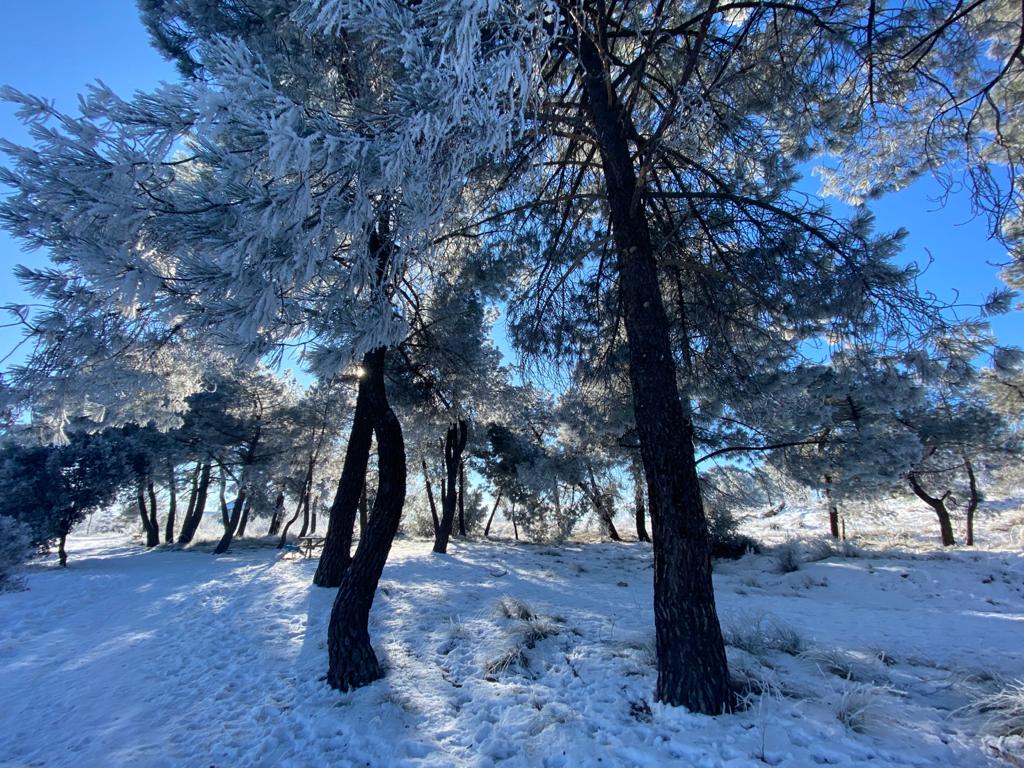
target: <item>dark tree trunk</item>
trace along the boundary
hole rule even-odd
[[[272,536],[278,534],[281,526],[284,510],[285,497],[283,491],[279,491],[279,493],[275,500],[274,508],[267,535]]]
[[[613,522],[613,511],[608,507],[606,499],[596,481],[592,468],[587,466],[590,484],[589,489],[583,482],[579,483],[579,488],[591,502],[598,517],[604,525],[611,540],[617,542],[622,540]]]
[[[291,518],[285,522],[277,547],[279,549],[285,545],[288,533],[292,525],[296,522],[304,507],[308,495],[311,491],[310,485],[312,464],[310,464],[303,482],[295,512]]]
[[[243,508],[246,503],[246,492],[243,487],[240,487],[230,513],[226,527],[223,536],[214,550],[214,554],[223,554],[229,549],[241,518]]]
[[[341,475],[329,514],[324,544],[313,583],[322,587],[339,587],[343,575],[351,562],[351,550],[355,520],[361,499],[365,505],[366,477],[375,419],[370,398],[370,386],[366,372],[372,368],[378,368],[383,364],[384,350],[376,350],[363,356],[362,364],[363,375],[359,381],[353,420]],[[361,541],[366,531],[366,525],[361,522],[360,535]]]
[[[333,606],[328,633],[329,666],[327,680],[332,687],[346,691],[366,685],[381,677],[382,670],[371,645],[368,630],[368,617],[378,583],[399,525],[406,492],[406,461],[402,431],[398,419],[388,403],[384,385],[383,366],[383,349],[374,353],[373,366],[364,368],[370,409],[374,416],[378,456],[378,487],[365,535],[361,539],[354,558],[344,573]]]
[[[830,531],[831,536],[836,539],[841,538],[838,507],[832,496],[832,478],[829,474],[824,476],[825,484],[825,494],[828,508]]]
[[[618,262],[619,293],[627,336],[635,421],[643,459],[654,530],[654,605],[658,674],[655,698],[667,704],[685,706],[693,712],[716,715],[730,708],[731,700],[725,649],[716,608],[712,582],[708,532],[694,456],[692,421],[678,390],[675,363],[644,202],[637,181],[628,142],[635,130],[616,96],[605,59],[591,35],[581,29],[573,37],[584,80],[585,106],[601,156],[607,203]]]
[[[360,538],[362,538],[366,533],[368,521],[368,503],[366,486],[364,481],[364,485],[360,495],[359,508]]]
[[[467,535],[464,508],[465,476],[465,461],[460,461],[459,469],[458,484],[458,535],[464,539]]]
[[[301,538],[307,536],[309,532],[311,513],[312,485],[313,456],[310,457],[309,471],[307,477],[307,489],[304,497],[302,523],[298,537]]]
[[[245,506],[238,524],[238,528],[235,535],[239,538],[244,538],[247,526],[252,510],[252,499],[250,495],[246,500]]]
[[[969,480],[970,494],[966,511],[966,546],[972,546],[975,544],[974,533],[974,526],[975,516],[980,500],[980,494],[975,473],[971,461],[965,457],[964,461]]]
[[[137,489],[137,504],[142,524],[146,537],[146,545],[149,549],[159,544],[159,531],[153,527],[147,506],[144,493],[144,481],[140,478]]]
[[[194,494],[189,506],[189,511],[183,524],[178,540],[178,544],[187,544],[191,542],[202,520],[205,510],[212,469],[212,462],[207,460],[202,466],[198,483]]]
[[[484,538],[488,537],[492,522],[499,505],[502,495],[500,489],[497,494],[484,530]]]
[[[434,535],[436,540],[440,526],[440,522],[438,517],[433,493],[432,484],[428,473],[427,464],[425,458],[421,456],[421,461],[424,480],[431,514]]]
[[[149,509],[150,527],[147,533],[147,546],[155,546],[159,544],[159,539],[160,529],[157,517],[157,504],[155,488],[152,478],[147,479],[147,490],[149,502]],[[151,534],[155,542],[151,545],[148,544],[148,539]]]
[[[466,445],[468,435],[466,421],[461,419],[456,423],[450,425],[446,433],[444,444],[444,450],[446,474],[444,489],[442,496],[442,515],[435,537],[433,552],[442,554],[446,552],[455,519],[457,500],[457,491],[456,487],[462,453]]]
[[[227,506],[226,497],[226,479],[222,472],[219,487],[219,503],[222,519],[222,526],[225,532],[228,530],[230,523],[230,513]]]
[[[634,504],[636,533],[638,541],[647,542],[651,541],[646,525],[645,491],[642,460],[638,452],[631,461],[634,490]]]
[[[914,493],[934,510],[939,520],[941,539],[943,546],[954,546],[956,542],[954,536],[950,514],[945,504],[945,500],[950,496],[948,492],[940,497],[931,496],[923,487],[916,476],[912,473],[908,475],[909,483]]]
[[[168,515],[165,530],[165,543],[170,544],[174,543],[174,535],[176,511],[176,479],[174,467],[172,465],[169,469],[168,487],[169,493],[169,502]]]
[[[58,554],[60,567],[67,567],[66,539],[68,532],[68,528],[62,528],[60,534],[58,544]]]
[[[317,502],[317,503],[313,505],[310,515],[310,535],[316,534],[317,526],[317,507],[319,503],[319,496]]]
[[[513,502],[510,509],[510,517],[513,527],[514,533],[514,537],[515,541],[519,541],[518,527],[517,524],[515,512],[515,502]]]

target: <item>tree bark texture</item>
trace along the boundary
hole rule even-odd
[[[467,442],[468,433],[466,421],[461,419],[448,427],[444,442],[444,451],[446,475],[444,490],[442,497],[442,514],[435,538],[433,552],[442,554],[446,553],[454,523],[458,498],[456,486],[464,448]]]
[[[645,493],[645,484],[642,460],[638,451],[631,462],[634,490],[634,506],[636,534],[638,541],[647,542],[651,541],[646,524]]]
[[[313,581],[315,585],[323,587],[337,587],[341,584],[343,575],[351,562],[351,551],[355,521],[360,501],[364,496],[369,455],[374,429],[374,414],[372,408],[371,389],[373,385],[368,380],[370,369],[379,369],[383,365],[384,353],[382,349],[365,354],[362,363],[363,374],[359,382],[353,420],[341,475],[330,511],[323,549]],[[366,529],[362,527],[360,533],[361,540]]]
[[[188,513],[180,531],[178,540],[178,544],[187,544],[191,542],[202,520],[204,514],[211,476],[212,462],[208,460],[203,463],[193,497],[190,501]]]
[[[654,531],[654,606],[658,673],[656,699],[706,714],[720,714],[731,706],[728,671],[723,640],[713,592],[708,533],[695,461],[692,422],[679,393],[669,330],[648,223],[629,148],[630,119],[615,96],[614,85],[593,37],[581,28],[574,39],[584,80],[585,106],[601,156],[618,271],[620,296],[627,336],[635,421],[646,477]]]
[[[329,665],[327,679],[332,687],[346,691],[366,685],[382,676],[382,670],[370,643],[368,628],[368,617],[378,583],[399,525],[406,492],[406,458],[401,426],[387,399],[384,382],[384,349],[370,354],[371,365],[364,369],[367,383],[367,404],[374,415],[374,428],[377,440],[378,470],[378,486],[367,528],[361,539],[353,560],[343,574],[331,614],[328,632]]]
[[[908,475],[909,483],[914,493],[934,510],[939,521],[941,541],[943,546],[955,546],[955,539],[950,514],[945,504],[945,500],[949,494],[945,494],[941,497],[932,496],[924,489],[916,475],[912,473]]]

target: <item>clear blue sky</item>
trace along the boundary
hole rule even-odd
[[[88,83],[99,78],[123,95],[176,77],[175,69],[150,48],[147,36],[138,19],[134,0],[16,0],[6,3],[0,35],[0,82],[55,101],[60,109],[74,109],[78,95]],[[880,229],[891,230],[903,226],[910,231],[904,258],[926,264],[929,252],[934,262],[921,281],[922,287],[950,300],[958,290],[962,302],[979,303],[999,284],[995,264],[1005,259],[1004,249],[988,239],[984,220],[972,220],[966,199],[954,198],[944,209],[932,200],[939,190],[931,180],[922,180],[908,190],[873,203]],[[0,304],[29,301],[10,274],[15,263],[43,264],[46,258],[40,253],[25,254],[5,233],[0,232]],[[1016,312],[996,320],[994,324],[1002,343],[1024,346],[1024,313]],[[10,105],[0,103],[0,136],[21,143],[28,137]],[[19,340],[7,329],[0,329],[0,358]]]

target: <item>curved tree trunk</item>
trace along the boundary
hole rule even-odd
[[[943,546],[955,546],[955,541],[950,514],[945,504],[945,499],[949,496],[948,492],[941,497],[933,497],[925,490],[916,476],[912,473],[908,475],[909,483],[914,493],[934,510],[939,521],[941,539]]]
[[[712,585],[708,530],[694,456],[692,421],[679,393],[671,340],[647,218],[628,143],[633,125],[619,102],[603,56],[592,36],[581,29],[573,38],[584,81],[585,107],[601,155],[606,197],[618,263],[619,292],[627,337],[635,421],[645,470],[654,530],[654,605],[658,674],[655,698],[670,705],[682,705],[695,712],[717,715],[731,707],[727,661]]]
[[[423,476],[430,509],[434,535],[436,541],[440,526],[440,521],[437,512],[433,493],[432,484],[428,472],[427,464],[425,458],[421,456],[421,460]]]
[[[376,414],[372,410],[370,387],[367,371],[383,366],[384,350],[376,350],[363,356],[362,364],[363,375],[359,382],[353,420],[341,475],[329,514],[324,544],[313,581],[315,585],[323,587],[339,587],[343,575],[351,562],[351,550],[355,520],[361,500],[365,504],[365,483]],[[366,530],[366,526],[360,528],[361,540]]]
[[[159,545],[159,531],[154,528],[147,506],[144,493],[144,481],[140,478],[138,482],[136,501],[144,532],[146,536],[146,547],[151,548]]]
[[[147,492],[150,506],[149,509],[150,527],[147,531],[147,546],[156,546],[159,544],[159,538],[160,530],[157,517],[157,503],[154,483],[151,477],[147,479]],[[154,542],[152,545],[148,543],[151,535]]]
[[[467,422],[461,419],[457,423],[451,424],[447,430],[444,442],[444,448],[446,475],[444,490],[442,497],[442,513],[440,523],[436,532],[433,552],[442,554],[446,553],[454,523],[458,498],[456,485],[463,452],[467,441]]]
[[[214,550],[214,554],[223,554],[229,549],[238,526],[242,513],[243,508],[246,503],[246,492],[243,485],[239,489],[231,510],[223,536]]]
[[[401,426],[386,397],[383,374],[384,350],[378,350],[379,354],[372,367],[364,368],[370,409],[375,414],[374,425],[377,438],[378,464],[378,487],[365,535],[361,539],[354,558],[344,573],[333,606],[328,631],[329,666],[327,680],[332,687],[346,691],[366,685],[381,677],[382,670],[371,645],[368,630],[368,617],[378,583],[399,525],[406,492],[406,460]]]

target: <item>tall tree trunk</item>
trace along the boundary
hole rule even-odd
[[[304,497],[302,523],[298,537],[301,538],[307,536],[309,533],[311,510],[312,490],[313,457],[311,455],[309,466],[309,472],[307,476],[307,490]]]
[[[147,490],[149,502],[150,529],[147,532],[147,539],[151,534],[154,540],[153,546],[159,545],[160,529],[157,517],[157,502],[154,483],[151,477],[147,479]],[[147,546],[149,545],[147,540]]]
[[[460,459],[458,482],[458,535],[464,539],[467,535],[464,509],[465,477],[465,462]]]
[[[137,491],[137,504],[142,524],[146,537],[146,547],[151,548],[159,545],[159,530],[154,528],[145,498],[144,480],[141,477],[138,482]]]
[[[825,485],[825,493],[828,509],[830,533],[833,538],[839,539],[841,535],[840,531],[838,506],[832,495],[832,484],[833,480],[831,475],[824,475]]]
[[[223,554],[228,550],[231,544],[239,523],[243,508],[246,502],[246,490],[240,482],[238,492],[230,513],[226,527],[223,536],[214,550],[214,554]]]
[[[67,566],[66,540],[67,534],[66,532],[62,530],[59,537],[58,546],[58,550],[59,564],[62,568]]]
[[[515,512],[515,503],[513,500],[510,510],[510,517],[513,527],[514,533],[514,537],[515,541],[519,541],[518,527],[517,524]]]
[[[169,469],[168,485],[169,495],[169,505],[165,531],[165,543],[170,544],[174,543],[174,535],[176,511],[176,481],[175,470],[172,464]]]
[[[368,630],[368,617],[378,583],[399,525],[406,492],[406,459],[401,425],[387,400],[383,377],[384,349],[373,352],[372,366],[364,368],[370,412],[374,414],[374,427],[377,439],[378,463],[378,486],[366,533],[362,536],[354,558],[344,573],[333,606],[328,631],[329,668],[327,678],[332,687],[346,691],[368,684],[382,676],[382,670],[371,645]]]
[[[498,491],[484,530],[484,538],[488,537],[492,522],[499,505],[502,495],[500,488]]]
[[[194,496],[190,503],[190,510],[183,524],[178,540],[178,544],[187,544],[191,542],[202,520],[205,510],[212,469],[212,463],[208,458],[203,464]]]
[[[245,506],[238,524],[238,528],[235,535],[239,538],[244,538],[247,526],[252,510],[252,498],[250,495],[246,500]]]
[[[367,379],[367,371],[382,365],[384,350],[376,350],[363,356],[362,367],[363,374],[359,382],[353,419],[342,471],[329,514],[324,544],[313,583],[322,587],[337,587],[341,584],[343,575],[350,564],[354,525],[360,500],[364,498],[367,470],[376,414],[372,410],[370,391],[371,386]],[[365,536],[366,526],[360,528],[360,540]]]
[[[634,490],[634,505],[636,533],[638,541],[647,542],[651,541],[646,525],[645,494],[643,466],[639,452],[637,452],[631,462],[632,475]]]
[[[222,527],[226,533],[230,524],[230,513],[227,506],[226,495],[226,478],[222,469],[219,485],[219,503],[222,521]]]
[[[618,261],[619,294],[624,315],[635,418],[647,483],[654,530],[654,606],[658,673],[656,699],[706,714],[718,714],[730,708],[731,700],[725,649],[714,598],[708,532],[694,455],[692,420],[678,392],[675,363],[644,202],[637,180],[628,142],[635,130],[616,96],[604,56],[585,29],[573,36],[584,79],[585,106],[601,156],[607,203]]]
[[[432,488],[432,484],[429,475],[425,457],[421,456],[422,470],[430,509],[434,535],[436,541],[440,526],[440,522],[438,517]]]
[[[281,490],[275,500],[275,503],[267,535],[271,536],[275,535],[279,532],[284,512],[284,508],[285,498],[283,490]]]
[[[466,421],[461,419],[457,423],[451,424],[447,430],[444,442],[444,450],[446,474],[444,490],[442,497],[442,516],[435,537],[433,553],[446,553],[455,518],[457,501],[457,479],[463,451],[466,445],[468,434]]]
[[[941,497],[935,497],[929,494],[920,483],[916,475],[910,473],[907,478],[914,493],[934,510],[939,520],[941,539],[943,546],[955,546],[955,540],[950,515],[944,501],[950,496],[948,492]]]
[[[980,500],[980,494],[974,469],[970,460],[965,455],[964,463],[969,479],[970,494],[966,511],[966,546],[972,546],[975,544],[974,533],[974,526],[975,516]]]
[[[302,510],[308,490],[307,486],[304,481],[294,513],[284,524],[277,546],[278,549],[283,548],[287,540],[288,533],[291,527],[297,520]]]

